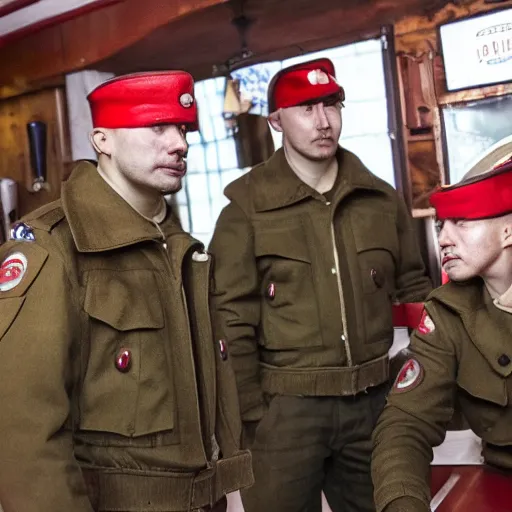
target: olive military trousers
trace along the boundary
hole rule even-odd
[[[322,512],[321,492],[322,489],[333,512],[374,512],[373,489],[370,470],[372,443],[371,436],[377,420],[385,404],[389,384],[383,384],[355,396],[343,397],[313,397],[277,395],[270,399],[268,410],[256,428],[252,450],[255,485],[241,492],[245,512]]]

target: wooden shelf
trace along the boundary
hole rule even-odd
[[[503,96],[508,94],[512,94],[512,80],[511,82],[504,84],[460,91],[452,92],[446,92],[439,95],[438,102],[440,106],[444,106],[454,104],[480,100],[492,97]]]
[[[428,141],[434,141],[435,137],[433,132],[429,133],[416,135],[406,134],[407,142],[410,143]]]
[[[412,217],[415,218],[423,218],[433,216],[435,216],[435,209],[433,208],[422,208],[420,209],[412,209]]]

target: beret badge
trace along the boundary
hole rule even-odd
[[[189,108],[193,105],[194,101],[192,95],[188,93],[185,93],[180,96],[179,100],[181,105],[185,108]]]

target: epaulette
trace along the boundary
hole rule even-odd
[[[473,278],[467,281],[463,281],[459,282],[451,281],[433,290],[427,298],[427,302],[434,301],[443,304],[451,309],[460,313],[470,313],[480,307],[482,303],[482,290],[483,282],[478,278]]]
[[[233,200],[233,198],[237,196],[237,194],[246,189],[249,180],[248,173],[240,177],[235,180],[226,186],[224,190],[224,194],[228,199]]]
[[[61,201],[57,200],[46,205],[30,213],[22,218],[22,222],[26,222],[30,226],[34,228],[41,229],[45,231],[50,232],[57,223],[65,217],[64,211],[61,205]]]

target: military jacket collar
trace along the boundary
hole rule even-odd
[[[62,186],[62,203],[78,252],[99,252],[127,246],[141,241],[162,239],[162,231],[166,237],[176,233],[184,233],[178,221],[170,211],[163,223],[159,225],[161,232],[156,225],[139,214],[101,178],[96,169],[91,163],[81,162],[74,170],[70,178]],[[187,239],[192,238],[186,235]]]
[[[512,313],[512,286],[503,294],[497,298],[493,301],[494,305],[498,308],[509,313]]]
[[[254,187],[254,202],[255,210],[259,212],[267,211],[285,207],[298,202],[308,197],[320,197],[318,193],[299,178],[291,168],[285,156],[284,149],[280,148],[259,168],[258,179],[262,181],[262,186]],[[357,188],[376,189],[374,176],[368,171],[357,157],[339,146],[336,155],[338,162],[338,171],[341,175],[341,180],[338,180],[338,189],[334,192],[333,202],[337,203],[350,192]]]
[[[472,341],[495,371],[506,378],[512,373],[512,364],[501,366],[498,361],[503,354],[510,354],[512,350],[510,331],[512,331],[512,315],[496,308],[490,295],[481,279],[477,278],[464,283],[450,283],[433,291],[430,297],[445,304],[451,309],[458,313],[466,330]]]

